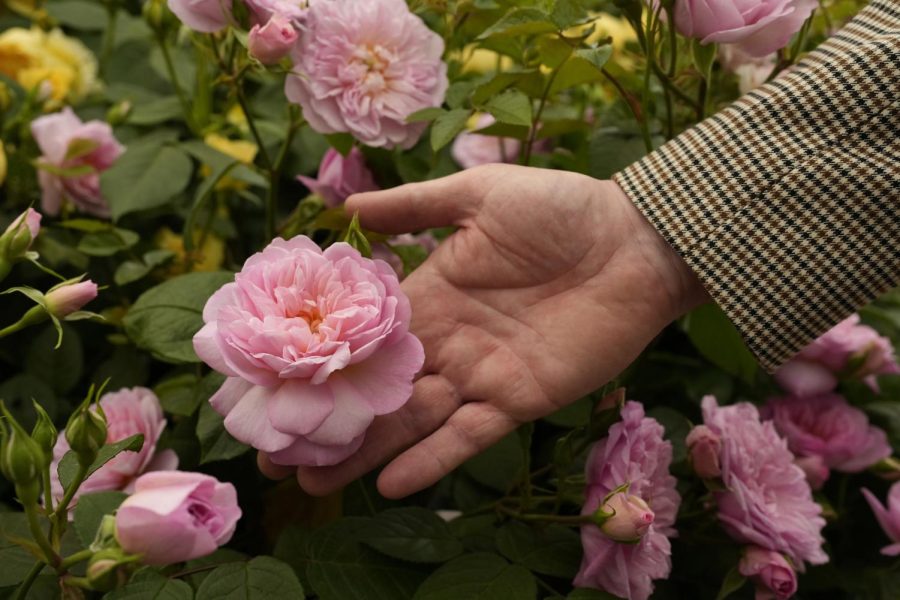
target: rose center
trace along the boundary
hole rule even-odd
[[[205,504],[197,502],[193,502],[188,506],[187,511],[192,518],[195,526],[205,526],[215,518],[215,513]]]
[[[354,62],[366,70],[363,79],[363,87],[369,92],[376,92],[384,90],[387,86],[386,78],[386,73],[393,59],[393,55],[390,51],[379,45],[368,45],[357,48],[354,53]]]
[[[319,326],[323,323],[324,318],[317,306],[313,306],[299,312],[296,316],[306,321],[312,333],[318,333]]]

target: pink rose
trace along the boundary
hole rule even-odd
[[[300,104],[311,127],[319,133],[328,134],[347,132],[369,146],[411,148],[417,141],[428,124],[405,122],[408,116],[419,110],[440,105],[448,86],[447,69],[441,59],[444,49],[443,40],[410,11],[404,0],[335,0],[312,4],[307,15],[306,31],[291,54],[296,72],[288,76],[285,91],[289,101]]]
[[[900,556],[900,481],[892,485],[888,494],[888,507],[883,506],[869,489],[862,488],[862,492],[870,506],[878,522],[888,537],[893,543],[881,549],[881,553],[888,556]]]
[[[645,528],[635,527],[636,531],[644,530],[638,543],[621,543],[608,536],[595,524],[581,526],[581,533],[584,555],[580,569],[574,580],[575,586],[598,588],[630,600],[646,600],[653,591],[653,580],[667,577],[671,569],[671,546],[668,538],[676,535],[674,524],[680,501],[676,488],[677,481],[669,472],[672,456],[672,445],[663,439],[664,428],[653,419],[645,417],[642,404],[628,401],[621,410],[621,421],[610,427],[608,435],[596,443],[590,453],[586,467],[587,490],[582,515],[593,515],[611,492],[628,482],[627,494],[634,509],[628,511],[633,518],[636,510],[638,520],[647,521],[648,514],[641,514],[641,506],[652,507],[652,522]],[[644,502],[638,507],[635,499]]]
[[[276,14],[262,26],[256,24],[250,30],[248,40],[248,49],[251,56],[263,64],[267,65],[276,64],[289,53],[298,38],[297,30],[286,17]]]
[[[825,524],[819,505],[814,502],[802,470],[797,466],[785,440],[779,437],[771,421],[761,422],[756,407],[746,402],[720,408],[712,395],[702,400],[704,422],[722,441],[720,460],[725,491],[715,492],[719,519],[731,537],[741,542],[761,546],[784,553],[798,566],[807,561],[813,564],[823,564],[829,560],[822,548],[823,540],[821,530]]]
[[[770,416],[778,432],[787,439],[789,449],[798,457],[820,456],[827,467],[843,472],[856,473],[891,455],[892,450],[888,443],[886,434],[880,429],[869,424],[867,416],[860,410],[848,404],[844,398],[835,393],[812,397],[799,397],[791,396],[770,398],[764,410],[764,416]]]
[[[721,469],[719,461],[719,455],[721,447],[721,441],[718,435],[704,425],[698,425],[691,430],[686,439],[690,462],[696,474],[700,477],[706,479],[713,479],[721,476]]]
[[[737,75],[739,91],[744,94],[764,84],[775,69],[777,54],[773,53],[760,57],[749,56],[738,47],[731,45],[722,45],[719,50],[719,59],[724,69]]]
[[[326,206],[332,208],[342,205],[351,194],[379,190],[371,172],[367,167],[363,153],[355,146],[346,157],[336,150],[332,148],[326,152],[320,164],[317,178],[312,178],[300,175],[297,179],[313,192],[321,196]]]
[[[779,369],[775,374],[776,381],[787,391],[797,396],[822,394],[831,391],[837,386],[839,378],[854,378],[863,380],[873,391],[878,392],[876,376],[882,374],[900,374],[900,368],[894,355],[894,350],[890,340],[880,335],[869,326],[861,325],[859,316],[855,313],[815,340]]]
[[[206,33],[212,33],[220,31],[230,24],[232,20],[232,0],[168,0],[168,7],[186,26],[195,31]]]
[[[70,201],[81,210],[102,217],[109,217],[109,208],[100,191],[100,174],[114,164],[125,148],[114,137],[111,127],[107,123],[96,120],[83,123],[71,108],[67,107],[61,112],[40,117],[31,122],[32,134],[42,153],[38,163],[38,177],[42,192],[42,210],[49,215],[57,215],[64,201]]]
[[[655,514],[646,502],[639,497],[622,492],[618,492],[606,501],[599,510],[605,517],[600,528],[605,535],[614,541],[628,543],[634,543],[644,536],[649,530],[655,519]]]
[[[60,319],[64,318],[79,310],[86,304],[95,298],[98,293],[98,286],[92,280],[76,281],[71,280],[50,288],[45,297],[47,311],[52,315]]]
[[[472,132],[464,132],[457,136],[452,145],[451,152],[453,159],[462,167],[466,169],[481,165],[495,163],[513,163],[517,161],[521,147],[521,142],[513,138],[504,138],[480,134]],[[483,114],[478,118],[477,128],[482,129],[491,125],[496,121],[490,114]]]
[[[202,557],[210,554],[230,540],[241,514],[234,485],[223,483],[206,474],[177,471],[146,473],[135,481],[133,494],[126,499],[116,512],[116,537],[123,550],[128,553],[141,555],[142,562],[149,565],[166,565]]]
[[[148,471],[175,470],[179,460],[173,450],[157,451],[157,443],[166,426],[166,421],[158,399],[150,389],[139,387],[122,389],[116,392],[104,394],[99,401],[107,420],[107,443],[117,442],[137,434],[144,434],[144,443],[139,452],[128,451],[122,452],[88,477],[79,489],[78,495],[101,491],[118,490],[129,492],[134,488],[135,478]],[[54,457],[51,469],[51,485],[54,497],[60,500],[64,491],[58,477],[57,468],[61,459],[70,450],[64,432],[60,432],[54,450]]]
[[[285,465],[330,465],[342,461],[358,449],[373,418],[399,409],[411,397],[413,378],[425,362],[421,342],[409,332],[411,309],[392,268],[382,261],[366,259],[346,243],[336,243],[323,252],[311,239],[301,235],[288,241],[276,239],[266,249],[248,259],[235,281],[222,287],[207,302],[203,316],[206,325],[194,336],[194,347],[202,360],[229,378],[209,402],[225,419],[225,427],[234,437],[270,454],[272,462]]]
[[[824,485],[830,476],[830,470],[824,460],[821,456],[814,455],[805,457],[797,457],[794,461],[796,465],[802,469],[809,484],[812,490],[820,490]]]
[[[785,557],[777,552],[756,546],[749,546],[745,550],[738,567],[740,574],[753,580],[757,587],[756,600],[786,600],[794,595],[797,590],[797,580],[795,571]]]
[[[304,25],[309,3],[307,0],[245,0],[246,5],[250,11],[251,23],[262,25],[266,23],[276,15],[278,15],[290,21],[296,28],[301,29]]]
[[[817,0],[676,0],[674,18],[677,29],[684,36],[700,40],[704,44],[715,43],[736,44],[740,50],[751,56],[760,57],[770,54],[786,46],[792,36],[799,31],[804,22],[818,5]]]

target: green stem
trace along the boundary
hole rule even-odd
[[[498,510],[517,520],[528,522],[544,522],[560,524],[570,526],[579,526],[591,523],[593,522],[591,515],[584,515],[570,516],[523,513],[507,508],[501,504],[497,506]]]
[[[44,509],[48,515],[53,511],[53,502],[51,489],[49,468],[46,468],[42,474],[42,480],[44,500]]]
[[[85,465],[80,462],[74,478],[66,490],[62,499],[50,517],[52,526],[51,531],[53,540],[59,540],[64,532],[67,521],[67,510],[69,505],[78,489],[86,478],[89,465]]]
[[[273,169],[273,164],[266,150],[261,136],[257,128],[253,117],[249,108],[249,104],[243,90],[241,78],[235,78],[234,81],[236,97],[241,108],[245,115],[250,131],[259,149],[260,155],[263,160],[265,168],[270,171]]]
[[[38,305],[31,308],[15,323],[8,326],[0,330],[0,339],[17,332],[30,326],[44,322],[49,318],[49,314],[43,306]]]
[[[85,549],[75,553],[63,559],[60,564],[60,570],[64,571],[76,564],[89,559],[94,555],[93,551],[89,549]]]
[[[623,100],[628,106],[641,130],[643,139],[647,152],[651,152],[653,148],[648,125],[641,105],[608,70],[604,68],[601,72],[614,86]]]
[[[709,87],[708,81],[706,77],[702,77],[699,84],[697,106],[697,113],[698,121],[702,121],[706,118]]]
[[[269,171],[269,187],[266,200],[266,228],[267,240],[273,239],[276,233],[277,207],[280,178],[282,169],[295,135],[303,124],[303,120],[296,120],[295,109],[292,105],[289,110],[291,126],[275,160]]]
[[[13,598],[13,600],[24,600],[28,597],[28,593],[33,583],[46,565],[43,561],[37,561],[30,570],[23,581],[19,585]]]
[[[532,125],[526,145],[524,149],[522,162],[526,167],[530,164],[534,143],[535,143],[539,124],[548,99],[551,88],[562,66],[566,62],[564,61],[551,72],[539,103]]]
[[[33,538],[44,554],[47,564],[55,566],[59,564],[61,559],[51,545],[41,526],[37,511],[36,505],[25,504],[24,508],[30,532]]]
[[[109,0],[106,2],[107,12],[107,25],[103,37],[103,44],[101,53],[100,64],[101,73],[105,73],[105,69],[113,49],[115,41],[116,27],[118,11],[114,1]]]
[[[195,129],[191,108],[186,96],[179,82],[169,50],[164,38],[160,34],[156,38],[161,50],[164,60],[167,72],[169,76],[171,84],[181,105],[185,120],[190,130],[195,134],[199,133]]]

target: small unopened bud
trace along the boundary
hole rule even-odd
[[[6,275],[14,262],[25,256],[40,231],[41,214],[34,210],[29,208],[14,220],[0,237],[0,280]]]
[[[65,434],[66,439],[72,449],[78,457],[80,464],[89,465],[94,461],[100,448],[106,443],[107,435],[107,429],[105,418],[97,412],[90,409],[90,396],[71,416],[66,427]]]
[[[22,504],[32,504],[36,503],[40,494],[42,469],[44,462],[42,450],[21,426],[1,402],[0,409],[6,422],[9,426],[9,431],[3,442],[4,446],[0,458],[0,469],[6,478],[15,485],[17,496]]]
[[[624,492],[618,492],[607,498],[603,504],[594,514],[594,520],[606,536],[615,541],[625,543],[636,543],[645,535],[654,521],[655,515],[646,502],[638,496],[628,494]]]
[[[167,7],[165,0],[147,0],[142,9],[142,15],[149,28],[158,35],[163,35],[171,29],[177,22],[174,16]]]
[[[98,287],[92,280],[81,281],[75,280],[69,280],[50,289],[45,296],[45,305],[48,312],[54,316],[61,319],[79,310],[88,302],[97,297]]]
[[[248,41],[248,48],[250,56],[265,65],[276,64],[289,53],[297,41],[298,33],[290,20],[280,14],[274,14],[264,26],[254,25],[249,32]]]
[[[721,475],[721,469],[719,457],[721,446],[721,438],[706,425],[698,425],[691,430],[686,439],[686,443],[690,462],[696,474],[703,479],[715,479]]]
[[[137,557],[125,554],[120,548],[108,548],[96,552],[90,560],[87,567],[86,576],[93,589],[100,591],[109,591],[125,583],[136,566]]]
[[[117,547],[118,544],[115,536],[116,532],[115,519],[115,515],[104,515],[96,532],[95,537],[90,546],[91,550],[98,551],[111,547]]]
[[[34,407],[38,417],[37,421],[32,431],[31,437],[39,446],[43,454],[45,467],[51,463],[53,458],[53,450],[58,438],[58,431],[44,408],[35,401],[33,401]]]
[[[112,126],[117,126],[123,124],[131,114],[133,107],[132,103],[127,100],[123,100],[113,105],[107,112],[106,121]]]

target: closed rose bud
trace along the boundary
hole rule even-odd
[[[57,439],[58,433],[57,429],[43,407],[33,400],[34,407],[38,415],[38,419],[32,431],[31,436],[41,449],[45,460],[44,465],[49,465],[53,458],[53,449]]]
[[[16,493],[20,502],[26,506],[37,502],[40,492],[40,487],[42,467],[44,463],[43,454],[38,444],[33,440],[0,401],[0,406],[4,419],[9,425],[10,431],[4,436],[2,453],[0,453],[0,469],[6,478],[15,485]]]
[[[741,575],[750,578],[757,586],[757,598],[772,598],[776,600],[786,600],[795,594],[797,590],[797,583],[795,570],[783,555],[774,551],[755,546],[749,546],[745,551],[739,563],[738,569]]]
[[[41,214],[30,208],[21,214],[9,225],[0,239],[0,247],[2,247],[10,259],[18,258],[28,250],[37,236],[40,230],[41,218]]]
[[[600,529],[609,538],[616,541],[626,543],[635,543],[646,534],[653,522],[655,517],[654,513],[646,502],[639,497],[622,492],[610,496],[595,514]]]
[[[86,576],[91,585],[92,589],[99,591],[109,591],[127,582],[131,573],[137,566],[137,557],[126,555],[120,548],[108,548],[96,552],[90,560],[86,572]]]
[[[291,21],[282,15],[274,14],[264,26],[254,25],[250,30],[248,40],[248,49],[251,57],[266,65],[276,64],[288,54],[298,39],[298,34]]]
[[[63,318],[79,310],[88,302],[97,297],[98,287],[92,280],[80,281],[70,281],[51,288],[45,296],[46,308],[49,313],[58,318]]]
[[[107,428],[105,418],[89,408],[89,401],[85,401],[82,405],[70,418],[65,430],[65,438],[70,447],[77,455],[82,465],[90,465],[94,460],[100,448],[106,443],[107,435]]]
[[[696,474],[703,479],[713,479],[721,476],[721,469],[719,459],[719,454],[721,447],[721,441],[718,435],[704,425],[700,425],[693,428],[686,439],[690,461]]]

